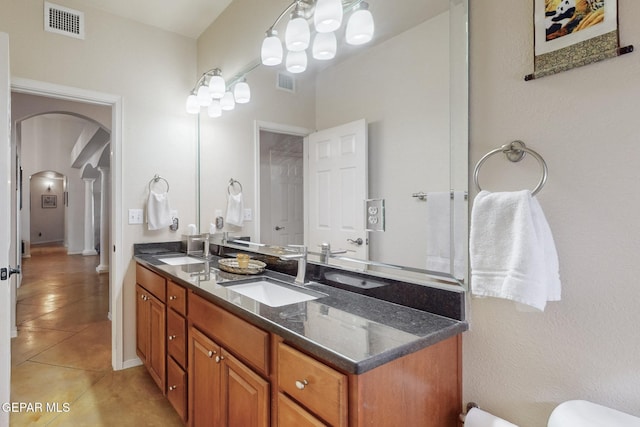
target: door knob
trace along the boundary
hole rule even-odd
[[[360,246],[363,244],[363,240],[362,238],[361,238],[354,239],[347,239],[347,241],[353,244]]]
[[[282,226],[276,226],[273,228],[277,231],[279,231],[285,229],[285,227],[284,226],[280,227]]]

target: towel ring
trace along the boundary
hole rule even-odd
[[[156,183],[160,181],[160,180],[164,181],[167,187],[166,192],[169,192],[169,185],[168,181],[164,178],[157,174],[150,180],[149,185],[149,191],[151,191],[151,187],[153,183]]]
[[[544,160],[538,153],[531,149],[526,147],[525,143],[521,141],[513,141],[489,152],[482,157],[478,162],[475,167],[473,176],[475,185],[479,192],[482,190],[479,184],[478,176],[480,168],[487,159],[494,154],[501,152],[505,154],[508,159],[513,162],[518,162],[528,153],[536,159],[542,168],[542,175],[538,184],[532,191],[532,195],[536,195],[543,187],[546,183],[548,172],[547,164]]]
[[[229,181],[228,189],[228,194],[231,195],[232,193],[231,191],[232,189],[235,185],[236,184],[240,187],[240,191],[239,192],[234,194],[235,195],[240,194],[243,192],[243,188],[240,182],[231,178]]]

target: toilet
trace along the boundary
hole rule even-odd
[[[547,426],[550,427],[640,427],[640,418],[628,414],[623,412],[590,402],[583,400],[573,400],[562,403],[555,408],[550,416]]]

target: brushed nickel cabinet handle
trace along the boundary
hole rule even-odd
[[[305,379],[301,381],[300,380],[296,380],[295,383],[296,387],[300,390],[304,390],[307,385],[310,384],[307,382],[309,381]]]

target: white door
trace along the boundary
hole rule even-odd
[[[302,156],[294,153],[284,152],[277,149],[271,149],[269,155],[269,163],[271,190],[271,196],[269,201],[271,217],[271,230],[265,230],[265,235],[269,233],[272,237],[265,241],[276,243],[281,246],[304,243],[303,198],[303,185],[304,181],[303,160]]]
[[[8,34],[0,33],[0,268],[2,272],[0,276],[0,403],[10,402],[11,346],[11,281],[15,276],[7,277],[10,258],[10,244],[11,234],[10,223],[12,206],[11,199],[12,178],[11,173],[10,98],[9,49]],[[9,412],[0,410],[0,425],[4,426],[9,424]]]
[[[332,251],[348,251],[343,256],[366,260],[368,256],[368,244],[365,229],[365,200],[367,196],[367,125],[364,119],[321,131],[309,135],[309,196],[308,200],[309,216],[308,246],[310,251],[319,251],[322,243],[329,243]]]

